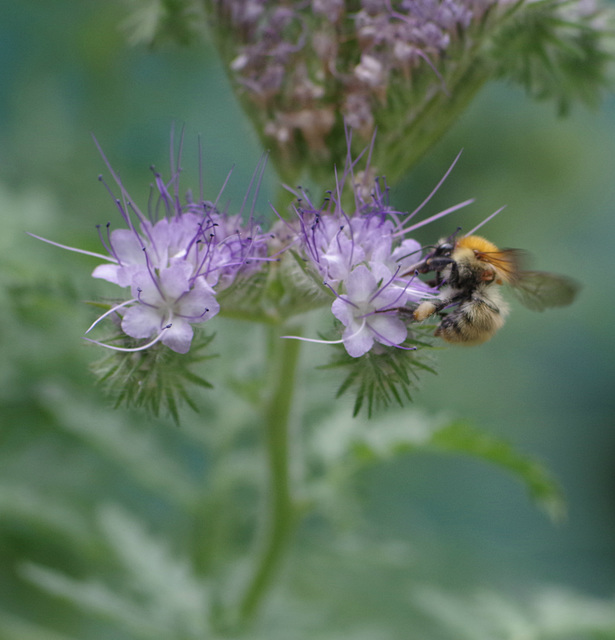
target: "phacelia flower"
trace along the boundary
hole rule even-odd
[[[382,137],[388,123],[401,135],[400,123],[390,123],[391,117],[413,120],[410,109],[420,109],[419,103],[433,98],[434,93],[448,93],[446,73],[441,69],[453,44],[465,51],[471,50],[470,28],[481,24],[481,19],[491,6],[502,0],[359,0],[352,2],[336,0],[290,0],[282,5],[254,0],[209,0],[211,23],[218,32],[217,40],[239,93],[251,104],[249,114],[256,120],[268,146],[273,145],[273,157],[283,175],[288,176],[294,163],[307,156],[330,165],[331,160],[339,162],[343,147],[343,121],[364,140],[369,139],[378,125]],[[419,96],[413,95],[419,76],[427,78]],[[377,116],[382,111],[389,112],[386,118]],[[341,139],[332,144],[332,135]]]
[[[412,312],[424,301],[439,295],[439,287],[420,279],[417,270],[424,258],[422,246],[412,235],[415,229],[472,203],[468,199],[420,221],[414,220],[455,166],[457,158],[427,198],[410,214],[392,208],[385,179],[375,177],[370,165],[373,144],[354,160],[351,153],[352,133],[347,129],[346,166],[322,206],[315,206],[308,193],[300,188],[295,193],[294,220],[279,219],[266,234],[255,222],[252,210],[244,222],[243,211],[233,215],[219,210],[216,202],[194,197],[190,191],[182,200],[179,191],[179,167],[171,169],[171,179],[166,183],[155,170],[148,212],[144,214],[130,197],[116,173],[104,159],[121,195],[114,202],[125,224],[124,228],[99,228],[99,235],[107,254],[88,252],[51,242],[52,244],[102,259],[91,275],[116,285],[126,293],[91,325],[86,334],[105,320],[113,320],[121,331],[119,342],[86,339],[119,352],[139,352],[159,343],[183,355],[191,349],[195,325],[203,324],[221,312],[221,302],[230,314],[258,321],[276,322],[318,307],[329,306],[332,317],[338,321],[339,340],[351,358],[358,358],[370,352],[381,354],[389,348],[404,350],[413,348]],[[260,183],[264,163],[263,159],[247,192]],[[281,266],[261,274],[263,264],[279,260],[282,255]],[[355,171],[364,154],[369,158],[364,171]],[[133,340],[121,341],[121,333]]]
[[[318,93],[324,94],[334,81],[347,93],[361,94],[375,87],[382,87],[384,99],[389,78],[395,73],[407,78],[421,65],[432,66],[456,38],[484,13],[495,0],[365,0],[353,4],[332,0],[290,1],[283,6],[239,0],[216,0],[212,3],[219,19],[235,28],[235,54],[229,66],[247,94],[273,112],[281,103],[282,95],[304,98],[296,105],[297,109],[313,108],[314,87],[320,87]],[[352,113],[343,113],[347,119]]]
[[[308,175],[316,184],[325,184],[330,165],[342,166],[345,152],[344,123],[356,132],[355,154],[378,129],[379,145],[371,164],[392,183],[407,172],[460,115],[488,80],[505,78],[522,85],[534,98],[554,98],[563,111],[575,100],[596,105],[609,82],[614,14],[609,4],[596,0],[387,0],[287,0],[278,3],[261,0],[187,0],[205,9],[209,29],[247,114],[251,118],[278,171],[287,183],[296,184]]]
[[[376,343],[403,348],[408,332],[404,316],[408,317],[408,311],[424,300],[437,295],[438,291],[418,278],[412,266],[420,263],[422,256],[421,244],[407,235],[417,228],[469,204],[472,200],[462,202],[418,223],[413,223],[413,218],[429,200],[451,170],[452,166],[426,200],[411,215],[396,211],[389,205],[387,185],[378,179],[372,181],[369,170],[356,177],[354,173],[355,161],[347,166],[344,175],[339,179],[335,190],[320,208],[314,206],[305,192],[301,192],[295,207],[300,226],[299,241],[302,255],[334,297],[330,311],[345,326],[340,340],[351,357],[360,357],[372,349]],[[354,213],[348,213],[342,202],[347,180],[351,183],[355,207]],[[371,189],[364,188],[371,183]]]
[[[130,297],[113,306],[94,322],[86,334],[107,316],[118,320],[122,331],[131,338],[147,342],[135,347],[124,347],[106,344],[102,346],[121,351],[140,351],[160,342],[177,353],[188,353],[193,337],[193,325],[203,323],[214,317],[221,308],[215,296],[222,290],[232,285],[238,277],[250,276],[267,258],[267,244],[251,213],[244,224],[241,215],[230,216],[219,211],[215,203],[201,199],[196,202],[189,193],[182,204],[178,187],[180,169],[173,170],[168,184],[156,171],[153,188],[157,193],[157,201],[145,215],[130,198],[118,176],[106,163],[122,194],[115,202],[127,228],[111,230],[109,223],[104,234],[99,230],[102,243],[109,255],[94,253],[51,243],[68,249],[100,258],[106,261],[94,269],[91,275],[130,290]]]

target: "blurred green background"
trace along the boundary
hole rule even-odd
[[[214,198],[233,164],[235,169],[226,194],[238,206],[262,150],[235,102],[215,55],[204,43],[184,49],[170,43],[153,51],[129,46],[120,26],[127,14],[124,3],[74,0],[4,2],[0,3],[0,250],[0,611],[86,638],[123,637],[67,611],[29,584],[19,571],[24,562],[39,562],[82,577],[106,565],[103,556],[66,548],[61,510],[53,527],[41,514],[42,507],[55,501],[88,519],[100,504],[116,500],[144,515],[156,531],[167,531],[176,516],[161,497],[136,488],[117,459],[110,461],[91,435],[116,420],[155,430],[156,437],[197,471],[207,463],[186,451],[189,431],[124,410],[114,414],[87,366],[100,355],[79,339],[93,314],[81,301],[95,299],[110,290],[88,277],[96,261],[36,242],[26,230],[71,246],[99,250],[95,224],[119,223],[117,212],[97,177],[105,168],[91,137],[93,133],[138,203],[147,203],[150,164],[167,171],[170,127],[185,127],[184,184],[198,188],[197,133],[203,137],[205,196]],[[498,245],[524,248],[533,254],[536,268],[570,274],[584,285],[575,306],[538,315],[515,304],[506,328],[491,342],[475,349],[445,349],[437,354],[439,376],[424,378],[414,401],[429,414],[466,418],[544,460],[562,483],[570,505],[568,521],[556,526],[531,504],[518,482],[488,465],[460,457],[406,456],[363,474],[358,486],[367,516],[361,525],[368,540],[409,542],[420,560],[417,576],[463,591],[481,587],[521,593],[540,585],[557,585],[597,597],[612,597],[615,590],[615,360],[613,282],[615,232],[613,162],[615,155],[615,101],[608,95],[599,113],[576,107],[567,119],[556,118],[554,105],[529,102],[520,90],[497,84],[487,87],[460,121],[407,179],[392,189],[392,202],[402,210],[412,210],[431,190],[461,147],[464,155],[430,207],[431,212],[473,196],[477,203],[441,223],[421,229],[420,240],[429,244],[461,225],[467,231],[504,203],[508,208],[482,231]],[[297,551],[291,565],[309,595],[341,553],[315,527],[312,537],[304,530],[301,545],[321,547],[304,569]],[[392,629],[404,629],[405,612],[389,610],[403,602],[397,579],[383,582],[366,615]],[[223,362],[224,326],[219,324],[221,357],[207,376],[214,382],[248,366],[241,357]],[[276,179],[270,169],[262,189],[260,210],[276,197]],[[228,420],[205,401],[204,423]],[[89,419],[93,429],[86,438],[78,426]],[[317,347],[320,363],[327,361],[326,349]],[[394,553],[390,558],[391,571],[398,571]],[[333,580],[329,589],[344,592]]]

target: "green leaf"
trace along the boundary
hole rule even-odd
[[[31,563],[21,566],[22,576],[49,592],[72,603],[76,608],[110,622],[127,631],[132,637],[150,640],[168,640],[172,638],[200,638],[211,637],[207,616],[209,609],[209,590],[206,584],[194,576],[187,558],[176,555],[167,541],[151,534],[147,526],[131,513],[116,505],[108,505],[100,510],[99,526],[114,562],[108,563],[120,574],[116,584],[108,584],[98,579],[76,579],[56,570]]]
[[[419,451],[468,455],[493,464],[509,472],[519,481],[524,484],[533,500],[546,512],[553,521],[564,519],[566,512],[565,500],[559,485],[542,463],[531,456],[518,450],[509,442],[463,421],[456,421],[440,424],[415,412],[411,414],[382,422],[372,429],[363,428],[355,437],[350,446],[358,457],[364,462],[372,463],[390,456]]]
[[[515,449],[510,443],[475,427],[466,422],[454,422],[434,433],[430,444],[439,451],[466,454],[481,458],[510,472],[519,480],[525,484],[531,496],[536,502],[555,522],[565,517],[566,511],[565,499],[559,486],[543,464],[532,457]]]
[[[0,621],[0,637],[4,640],[77,640],[75,636],[67,636],[63,634],[59,634],[52,631],[46,625],[45,627],[30,623],[13,616],[5,611],[3,611]]]
[[[99,452],[136,480],[138,484],[160,497],[164,498],[188,511],[192,509],[197,500],[197,491],[189,474],[181,465],[179,460],[165,448],[152,428],[140,428],[129,416],[109,411],[103,412],[92,412],[92,402],[87,398],[81,401],[73,397],[69,401],[67,396],[59,390],[51,389],[42,394],[42,399],[45,405],[57,419],[57,425],[63,430],[72,434]]]
[[[90,528],[83,517],[74,506],[58,499],[53,499],[47,494],[37,492],[26,485],[12,485],[4,481],[0,498],[0,517],[3,522],[15,521],[25,523],[30,530],[41,529],[46,538],[55,533],[72,539],[73,544],[86,544],[91,536]]]
[[[131,12],[122,25],[128,35],[131,44],[145,44],[153,47],[165,41],[173,41],[183,45],[188,45],[202,39],[205,29],[205,18],[199,3],[192,0],[132,0],[128,3],[133,7]]]
[[[74,579],[58,571],[33,564],[25,564],[21,569],[21,574],[24,578],[57,597],[67,600],[80,609],[103,619],[114,622],[134,635],[135,638],[159,638],[155,624],[150,618],[145,608],[129,601],[125,596],[118,594],[116,589],[107,586],[97,580],[80,580]]]
[[[547,0],[543,2],[526,3],[502,27],[495,40],[492,54],[499,65],[498,74],[522,85],[530,96],[539,99],[554,99],[560,113],[565,115],[573,101],[578,100],[592,107],[599,105],[603,91],[611,85],[610,66],[613,60],[613,39],[615,22],[612,8],[590,7],[586,3],[555,0]]]
[[[534,589],[520,601],[491,590],[482,590],[461,595],[437,588],[423,586],[414,589],[412,600],[428,615],[438,622],[439,626],[452,632],[444,637],[459,640],[491,640],[495,638],[525,638],[537,640],[547,639],[598,638],[613,638],[615,629],[615,613],[612,600],[593,598],[571,590],[549,587]]]

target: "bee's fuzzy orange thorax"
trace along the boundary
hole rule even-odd
[[[456,247],[465,248],[482,253],[491,253],[499,251],[498,247],[481,236],[472,235],[459,239],[456,243]]]
[[[459,239],[456,244],[456,250],[461,249],[472,251],[477,260],[490,265],[495,269],[497,276],[495,282],[498,284],[515,282],[519,276],[519,252],[513,249],[507,249],[501,250],[494,244],[482,237],[473,235]]]

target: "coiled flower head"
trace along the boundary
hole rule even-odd
[[[251,213],[244,223],[241,214],[231,216],[219,210],[216,203],[202,199],[195,201],[189,191],[182,203],[179,193],[179,166],[171,171],[171,178],[167,183],[155,170],[152,188],[156,194],[154,206],[150,205],[147,215],[142,212],[126,191],[120,179],[107,161],[107,165],[122,195],[114,201],[126,227],[112,230],[109,222],[104,231],[99,227],[101,241],[108,255],[96,254],[69,247],[64,248],[98,257],[106,261],[94,269],[92,276],[108,281],[130,291],[130,297],[114,305],[95,321],[86,334],[108,316],[115,319],[127,337],[147,342],[133,347],[104,344],[108,348],[120,351],[141,351],[159,342],[178,353],[188,353],[193,337],[193,325],[202,323],[214,317],[221,310],[216,294],[232,285],[238,278],[251,275],[267,258],[267,243]]]
[[[335,188],[321,207],[315,207],[306,192],[300,192],[295,208],[300,227],[299,237],[300,253],[308,263],[310,270],[318,276],[334,298],[331,308],[332,313],[344,326],[341,342],[350,356],[356,358],[366,354],[377,344],[405,348],[415,348],[402,346],[409,334],[403,316],[408,309],[437,294],[436,290],[418,278],[412,267],[421,262],[422,246],[408,235],[416,228],[469,204],[471,200],[465,201],[416,224],[412,220],[432,196],[428,197],[418,209],[408,215],[395,210],[389,205],[388,190],[384,180],[372,179],[369,169],[355,176],[354,168],[360,157],[349,163]],[[354,198],[354,212],[350,213],[342,202],[349,181]]]

